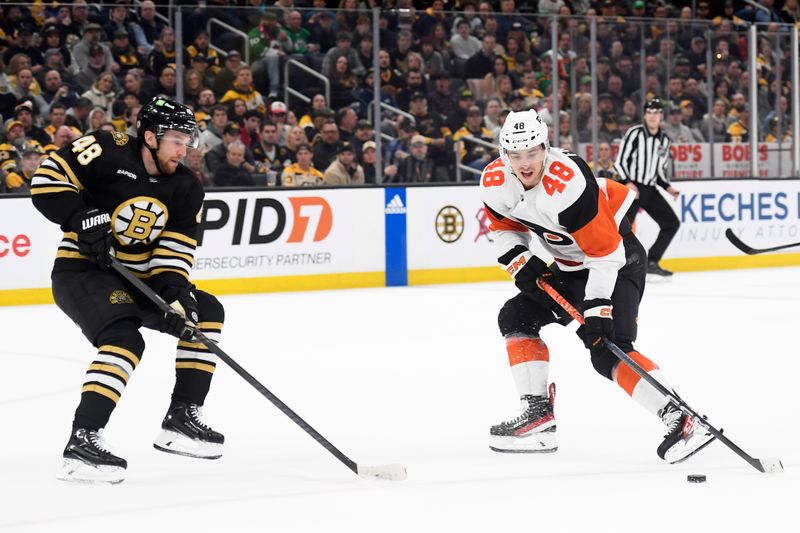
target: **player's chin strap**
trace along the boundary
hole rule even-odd
[[[158,146],[160,141],[159,141],[158,137],[155,132],[153,132],[156,137],[156,148],[153,148],[147,145],[142,135],[141,143],[147,148],[150,153],[156,167],[160,175],[165,173],[160,166],[157,156]]]

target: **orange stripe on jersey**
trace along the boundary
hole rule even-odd
[[[641,378],[641,377],[637,374],[624,362],[620,362],[617,368],[615,380],[620,387],[632,396],[634,388]],[[629,357],[648,373],[659,367],[652,361],[637,351],[628,352]]]
[[[546,344],[540,338],[518,337],[507,337],[506,344],[510,366],[513,366],[521,363],[533,361],[549,361],[549,351]]]
[[[506,231],[528,232],[528,229],[523,225],[506,217],[499,219],[494,215],[490,209],[486,209],[485,211],[490,222],[490,229],[493,231],[499,231],[508,230]]]
[[[607,198],[609,208],[613,214],[616,214],[625,201],[630,190],[628,187],[618,182],[607,179],[606,182],[606,191],[608,199]]]
[[[594,218],[581,228],[571,234],[587,257],[601,257],[609,255],[616,250],[621,240],[616,223],[608,202],[604,194],[598,194],[598,208]]]

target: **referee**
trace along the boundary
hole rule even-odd
[[[670,141],[660,127],[663,116],[663,105],[661,99],[653,98],[644,105],[644,124],[630,128],[624,137],[615,162],[615,168],[623,183],[636,193],[636,198],[627,214],[629,221],[633,223],[640,207],[656,222],[660,229],[657,238],[648,252],[648,273],[664,277],[672,276],[672,272],[660,267],[659,262],[679,228],[680,222],[674,212],[655,185],[659,185],[676,200],[680,192],[671,185],[666,172],[667,167],[671,162]]]

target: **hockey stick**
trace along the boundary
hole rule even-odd
[[[235,361],[228,355],[214,342],[199,330],[193,329],[193,340],[202,343],[295,423],[319,443],[324,448],[360,477],[399,481],[406,479],[406,470],[402,464],[395,464],[372,466],[359,465],[338,449]],[[112,258],[111,266],[127,281],[146,296],[150,300],[164,313],[175,312],[160,296],[142,281],[135,277],[133,273],[120,263],[116,258]]]
[[[608,338],[604,338],[605,346],[619,359],[626,364],[638,375],[671,401],[683,412],[694,419],[698,423],[706,428],[721,442],[756,469],[764,473],[772,473],[783,472],[783,465],[778,458],[757,459],[749,455],[724,435],[722,431],[717,429],[689,406],[674,392],[669,390],[656,379],[648,373]],[[537,282],[538,286],[571,315],[573,319],[582,325],[584,324],[584,318],[570,303],[551,286],[540,278]]]
[[[734,246],[746,254],[752,255],[770,252],[800,246],[800,242],[787,244],[766,248],[753,248],[749,246],[736,236],[734,232],[731,228],[726,229],[725,235]]]

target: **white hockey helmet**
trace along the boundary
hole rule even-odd
[[[508,165],[509,163],[507,155],[507,151],[527,150],[543,144],[545,156],[549,150],[548,127],[534,109],[516,112],[512,111],[508,114],[499,134],[501,160]]]

